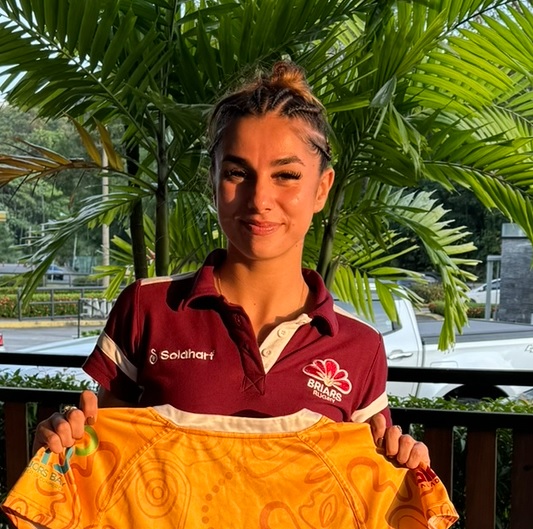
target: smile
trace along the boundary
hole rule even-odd
[[[279,224],[271,222],[259,222],[255,221],[243,220],[242,223],[247,230],[254,235],[264,236],[269,235],[275,232],[279,228]]]

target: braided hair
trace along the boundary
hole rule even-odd
[[[321,158],[321,170],[325,169],[331,161],[331,152],[327,137],[328,125],[324,108],[320,101],[314,96],[301,68],[292,62],[286,61],[279,61],[274,65],[270,74],[262,74],[242,86],[233,92],[225,96],[215,105],[209,121],[208,134],[210,144],[209,149],[212,160],[217,147],[226,129],[237,119],[248,116],[262,116],[273,113],[290,118],[300,118],[309,125],[313,132],[308,139],[310,145]]]

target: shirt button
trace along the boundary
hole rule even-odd
[[[277,333],[279,337],[284,337],[287,333],[288,332],[284,329],[279,329]]]
[[[234,323],[237,325],[240,325],[242,321],[241,316],[237,314],[233,316]]]
[[[270,356],[270,355],[272,351],[270,349],[266,349],[261,351],[261,355],[264,357],[266,357]]]

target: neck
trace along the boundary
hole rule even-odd
[[[247,264],[237,262],[227,259],[220,268],[215,271],[215,281],[219,292],[230,302],[242,306],[250,318],[257,337],[260,342],[266,337],[272,328],[285,321],[296,318],[300,314],[305,312],[309,294],[309,290],[303,278],[300,265],[292,267],[281,267],[264,261]]]

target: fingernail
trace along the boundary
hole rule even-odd
[[[95,421],[94,417],[87,417],[86,422],[87,425],[94,425]]]
[[[385,438],[381,437],[377,440],[377,446],[380,448],[382,448],[384,443],[384,439]]]

